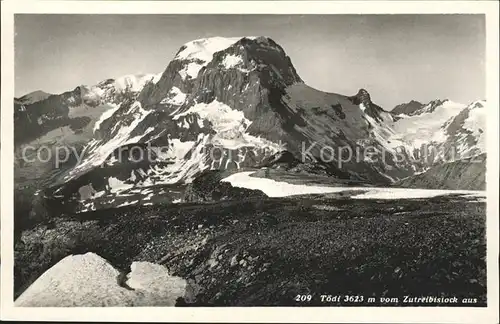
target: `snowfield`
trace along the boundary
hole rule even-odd
[[[223,61],[223,64],[227,70],[228,69],[233,68],[243,63],[243,61],[241,57],[240,56],[232,55],[226,55]]]
[[[423,108],[424,113],[398,120],[393,125],[395,135],[390,139],[391,141],[400,140],[406,143],[417,150],[421,145],[426,144],[433,139],[436,140],[440,137],[442,141],[445,136],[434,135],[440,132],[442,126],[446,121],[460,113],[460,112],[468,106],[447,100],[443,104],[436,107],[434,111],[429,111],[430,105]]]
[[[212,37],[210,38],[198,39],[184,44],[183,49],[175,56],[174,60],[186,61],[190,61],[179,73],[184,81],[188,76],[191,78],[196,78],[200,70],[209,63],[211,62],[215,53],[226,49],[235,43],[244,38],[254,39],[256,37],[234,37],[230,38],[222,37]],[[226,64],[231,67],[235,63],[234,59],[230,59]]]
[[[364,191],[360,194],[353,194],[351,198],[356,199],[406,199],[429,198],[438,196],[455,194],[464,195],[468,197],[485,197],[485,192],[481,191],[438,190],[395,188],[345,187],[314,186],[310,185],[297,185],[265,178],[252,177],[253,171],[241,172],[233,174],[223,179],[224,182],[229,182],[232,186],[237,187],[255,190],[260,190],[270,197],[284,197],[297,195],[314,194],[336,193],[348,191]]]
[[[160,103],[161,104],[169,104],[178,106],[182,105],[185,101],[187,97],[187,95],[183,93],[180,89],[174,86],[170,90],[168,94],[168,98],[164,98]]]

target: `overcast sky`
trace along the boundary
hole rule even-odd
[[[483,15],[218,15],[17,15],[15,21],[15,96],[21,96],[36,89],[52,93],[61,93],[82,84],[92,85],[102,80],[129,74],[163,72],[182,44],[191,40],[211,36],[269,36],[284,48],[302,79],[311,86],[320,90],[348,95],[355,94],[359,88],[366,88],[370,93],[373,101],[390,110],[397,104],[414,100],[425,102],[438,98],[465,103],[485,98],[485,24]]]

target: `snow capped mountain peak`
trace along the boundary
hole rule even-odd
[[[205,38],[194,40],[184,44],[180,49],[174,58],[174,60],[189,62],[179,73],[184,81],[188,77],[193,79],[196,78],[200,70],[209,63],[211,62],[215,53],[226,49],[245,37],[233,37],[229,38],[223,37],[212,37],[208,38]],[[254,39],[256,37],[246,37],[250,39]]]
[[[477,100],[475,101],[474,101],[468,105],[468,107],[475,108],[481,108],[485,107],[486,103],[486,100]]]
[[[205,38],[194,40],[184,44],[181,48],[177,54],[174,59],[181,60],[191,60],[195,61],[197,60],[207,62],[207,63],[211,61],[214,53],[221,51],[229,47],[244,38],[253,39],[257,37],[233,37],[229,38],[223,37],[211,37],[209,38]]]
[[[426,104],[422,104],[419,102],[413,100],[408,103],[399,105],[393,109],[392,113],[397,115],[401,115],[401,117],[409,116],[413,116],[425,114],[431,114],[441,110],[448,110],[448,113],[440,112],[438,114],[446,114],[452,116],[458,111],[465,108],[466,105],[452,101],[448,99],[435,99]]]
[[[202,68],[207,66],[214,58],[214,54],[226,50],[240,41],[248,40],[253,41],[261,47],[276,49],[280,52],[284,52],[282,48],[269,38],[262,36],[246,36],[244,37],[213,37],[194,40],[184,44],[180,49],[174,58],[174,61],[183,62],[183,68],[178,71],[184,81],[188,78],[195,79]],[[244,63],[244,59],[240,56],[241,52],[237,53],[229,53],[221,60],[220,64],[228,69],[238,67],[243,72],[249,72],[249,70],[241,67]],[[245,48],[243,44],[238,48],[241,50]]]
[[[76,88],[76,92],[81,95],[85,102],[89,102],[87,101],[106,103],[116,103],[121,101],[123,96],[130,94],[137,95],[149,82],[156,83],[160,79],[161,73],[157,74],[131,74],[122,76],[115,79],[106,79],[94,85],[90,86],[83,85]]]
[[[400,104],[394,107],[391,112],[394,115],[403,115],[410,116],[415,114],[416,113],[425,106],[425,105],[420,102],[415,100],[411,100],[410,102]]]
[[[116,79],[114,84],[117,89],[124,90],[128,88],[132,91],[136,92],[142,90],[142,89],[146,83],[151,81],[154,82],[158,79],[158,74],[141,74],[137,75],[126,75]]]
[[[438,156],[432,158],[434,163],[440,159],[448,159],[453,160],[460,159],[480,154],[485,152],[485,146],[484,127],[486,123],[485,118],[485,109],[481,109],[487,104],[484,100],[475,101],[467,105],[455,102],[449,99],[441,100],[437,99],[430,102],[421,108],[414,111],[409,115],[402,113],[392,126],[395,132],[392,140],[400,140],[407,144],[410,152],[418,151],[421,155],[429,146],[439,148],[439,152]]]
[[[134,92],[138,92],[142,90],[146,83],[151,82],[156,83],[161,75],[162,74],[130,74],[119,77],[115,79],[108,79],[101,82],[95,85],[90,88],[96,88],[103,89],[107,88],[112,87],[118,91],[122,92],[128,90]]]

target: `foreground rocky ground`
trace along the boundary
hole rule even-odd
[[[15,293],[16,297],[49,268],[68,255],[93,252],[110,262],[118,270],[128,272],[133,261],[148,261],[166,266],[172,275],[187,279],[190,300],[179,298],[176,304],[197,306],[318,305],[346,305],[346,303],[321,303],[320,294],[365,296],[363,302],[347,304],[366,305],[369,296],[377,299],[368,305],[381,305],[380,297],[398,297],[400,305],[404,295],[458,297],[461,304],[462,298],[476,298],[475,306],[485,306],[486,299],[485,203],[454,196],[407,200],[354,200],[335,194],[282,198],[266,198],[261,196],[240,200],[124,207],[52,218],[23,231],[15,242]],[[297,295],[312,295],[311,301],[296,301]],[[394,300],[382,305],[396,305]]]

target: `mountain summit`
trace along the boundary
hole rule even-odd
[[[388,146],[372,134],[373,130],[384,128],[379,124],[384,120],[391,120],[391,115],[371,102],[369,93],[363,89],[352,97],[318,91],[304,84],[283,48],[271,39],[266,37],[220,38],[216,37],[192,41],[183,45],[157,82],[146,84],[136,100],[124,103],[105,120],[100,123],[96,132],[98,136],[91,141],[86,159],[72,173],[73,177],[103,163],[117,147],[134,143],[149,143],[155,147],[168,145],[170,164],[158,181],[165,183],[188,181],[200,172],[208,168],[237,168],[254,165],[264,158],[285,148],[296,155],[303,155],[311,160],[326,159],[337,163],[340,157],[333,151],[342,146],[357,147],[357,141],[371,138],[381,147]],[[393,177],[398,177],[399,169],[385,170],[382,164],[377,166],[365,161],[346,160],[347,173],[339,170],[339,174],[352,178],[378,182],[386,182]],[[216,147],[221,155],[215,158],[205,152]]]

